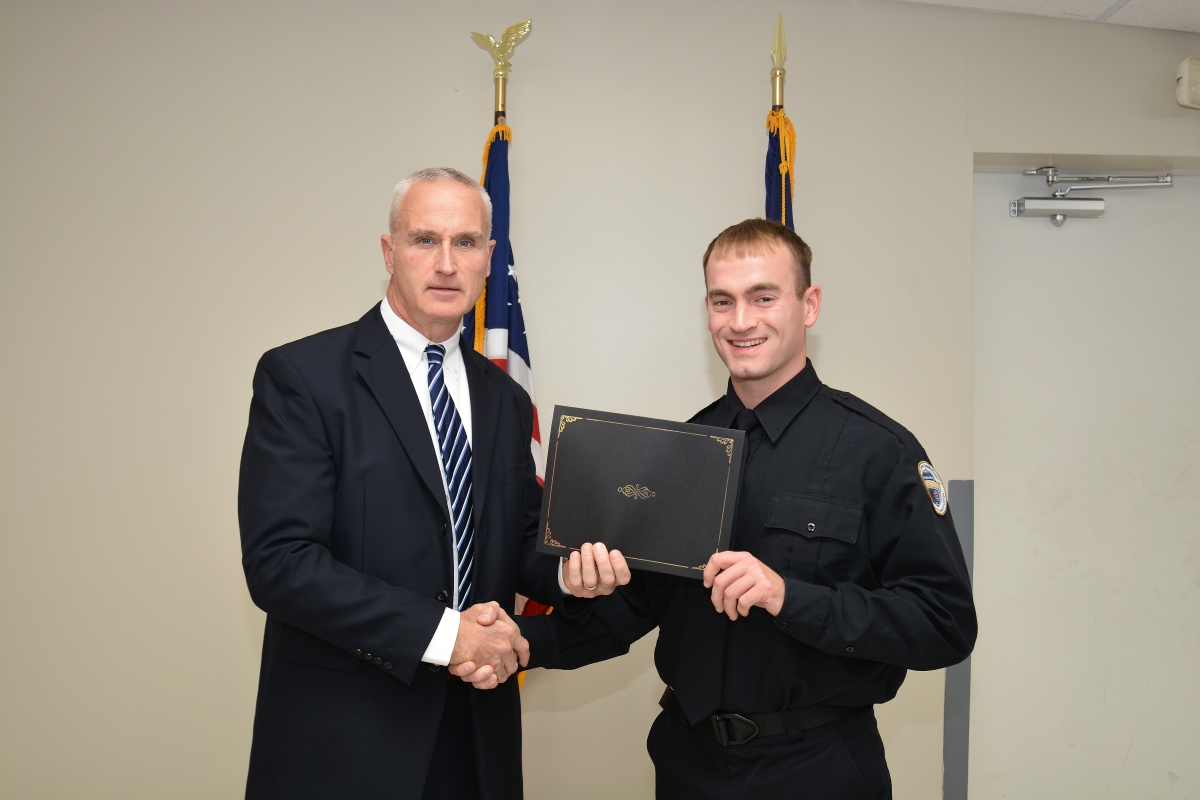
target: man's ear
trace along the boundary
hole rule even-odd
[[[393,274],[393,241],[390,235],[385,234],[381,236],[381,247],[386,269],[389,274]]]
[[[822,297],[822,292],[821,287],[814,285],[808,288],[805,292],[802,299],[802,303],[804,307],[804,324],[806,328],[812,327],[816,323],[819,316]]]

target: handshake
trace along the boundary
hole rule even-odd
[[[450,661],[450,673],[479,689],[493,689],[529,663],[529,645],[514,621],[495,601],[471,606],[459,615],[459,629]],[[574,597],[589,598],[610,594],[619,585],[627,584],[631,578],[628,565],[619,551],[608,552],[603,544],[585,544],[561,563],[562,583]]]

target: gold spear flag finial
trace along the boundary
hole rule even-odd
[[[771,53],[774,67],[771,73],[772,83],[772,107],[777,110],[784,106],[784,78],[786,73],[783,67],[787,54],[787,48],[781,12],[778,17],[771,49]]]
[[[787,47],[782,18],[781,12],[778,17],[771,50],[774,69],[783,69],[783,65],[787,54]]]

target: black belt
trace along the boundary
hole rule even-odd
[[[743,745],[760,736],[772,736],[787,734],[789,727],[799,730],[811,729],[828,723],[862,710],[863,707],[854,707],[823,705],[811,705],[778,712],[754,714],[719,713],[708,716],[691,726],[697,730],[712,732],[720,746]],[[672,688],[668,686],[659,702],[661,708],[682,722],[688,724]],[[794,719],[794,726],[787,724]]]

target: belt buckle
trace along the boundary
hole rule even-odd
[[[720,746],[743,745],[757,737],[760,732],[760,727],[756,722],[740,714],[734,713],[730,714],[715,714],[711,717],[715,736]],[[730,737],[731,726],[729,724],[733,719],[751,726],[752,730],[747,737]]]

